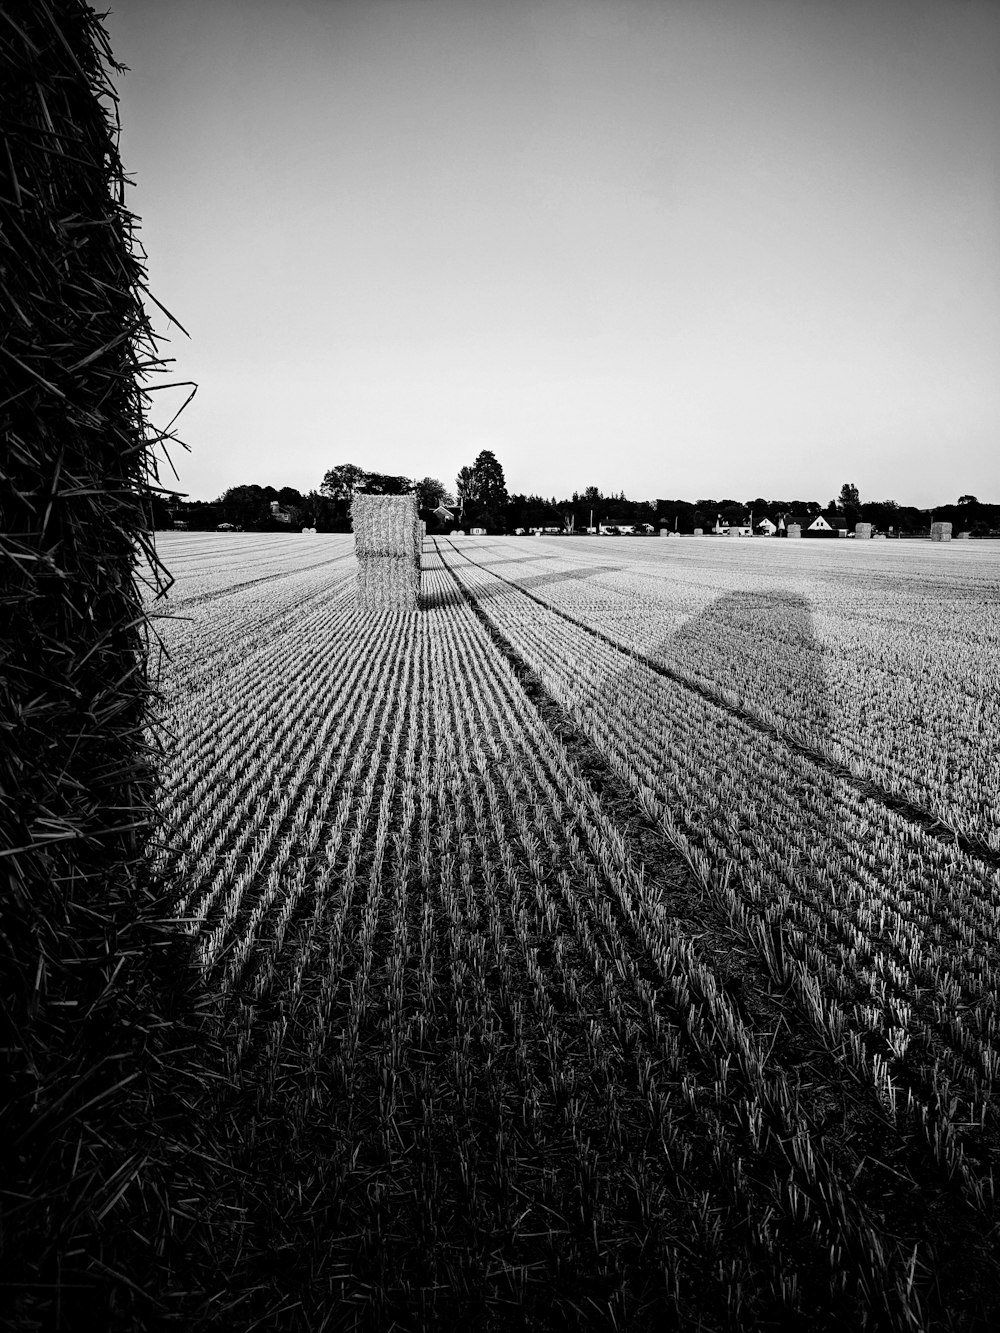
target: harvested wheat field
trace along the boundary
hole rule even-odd
[[[361,606],[352,536],[164,534],[158,550],[176,580],[165,620],[164,717],[175,739],[164,769],[161,868],[171,879],[216,1017],[217,1060],[197,1151],[220,1164],[211,1196],[190,1209],[191,1255],[210,1236],[218,1271],[191,1277],[190,1308],[242,1328],[323,1329],[968,1329],[1000,1326],[997,1220],[1000,919],[1000,550],[981,544],[592,539],[424,539],[418,611],[374,611]]]

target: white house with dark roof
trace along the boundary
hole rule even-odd
[[[785,521],[788,526],[798,525],[803,536],[809,533],[844,537],[848,536],[848,529],[846,521],[838,517],[829,519],[821,513],[814,516],[807,514],[793,514],[785,516]]]
[[[723,535],[735,537],[747,537],[753,535],[753,530],[749,522],[745,519],[733,525],[726,519],[717,516],[717,521],[713,531],[716,535]]]

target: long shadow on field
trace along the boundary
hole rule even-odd
[[[809,604],[803,596],[784,589],[770,592],[735,592],[720,598],[646,655],[681,673],[736,694],[750,713],[774,713],[793,731],[824,735],[829,727],[830,716],[822,647],[815,638]]]
[[[726,889],[718,888],[692,904],[681,894],[672,906],[693,927],[699,953],[758,1032],[775,1033],[767,1054],[770,1067],[783,1069],[790,1084],[808,1088],[808,1119],[841,1184],[872,1222],[873,1230],[902,1257],[918,1252],[932,1278],[920,1285],[929,1327],[944,1327],[981,1328],[997,1327],[996,1260],[988,1224],[974,1217],[953,1183],[927,1175],[927,1161],[917,1141],[885,1119],[874,1096],[857,1096],[857,1086],[838,1056],[825,1049],[788,990],[787,960],[802,957],[805,940],[829,956],[837,933],[821,920],[832,902],[848,923],[855,916],[845,871],[865,850],[851,816],[833,798],[839,779],[821,765],[802,767],[792,747],[776,743],[766,724],[777,716],[782,731],[813,745],[832,732],[832,705],[808,599],[789,590],[725,595],[644,655],[665,668],[660,681],[643,660],[629,660],[586,709],[591,716],[620,715],[634,700],[662,730],[662,751],[675,744],[682,750],[681,777],[665,762],[659,796],[689,843],[709,853],[715,885],[726,876],[740,908],[732,916]],[[872,1032],[864,1038],[870,1053],[876,1049],[899,1084],[925,1095],[932,1051],[923,1037],[914,1035],[902,1057]],[[838,1002],[847,1016],[873,996],[834,955]],[[750,942],[749,925],[771,946],[771,961]],[[892,941],[872,926],[875,949],[891,953]],[[621,824],[628,818],[628,798],[614,814]],[[692,682],[700,704],[675,679]],[[761,764],[747,763],[748,748],[761,754]],[[824,1285],[819,1279],[813,1293],[822,1302]],[[898,1307],[889,1326],[903,1327]],[[633,808],[633,828],[645,822]]]

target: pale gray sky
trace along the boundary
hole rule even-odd
[[[851,480],[865,497],[927,505],[970,492],[1000,502],[1000,4],[973,0],[293,0],[118,0],[106,23],[119,61],[123,160],[136,181],[128,202],[141,219],[152,290],[193,335],[171,337],[174,373],[201,385],[180,426],[192,453],[175,456],[183,490],[205,499],[238,482],[317,487],[326,468],[342,462],[447,481],[483,447],[498,454],[511,490],[561,495],[591,484],[632,497],[828,498]]]

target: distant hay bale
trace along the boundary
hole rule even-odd
[[[356,494],[352,500],[351,513],[358,567],[357,589],[359,604],[370,610],[417,611],[419,602],[421,538],[416,495],[378,495]]]
[[[802,529],[800,524],[793,524],[788,524],[786,531],[786,538],[802,538]]]
[[[865,522],[858,522],[855,526],[855,538],[859,540],[871,540],[873,524]]]
[[[962,532],[958,533],[955,539],[958,540],[971,540],[971,532],[967,531]]]
[[[945,521],[940,521],[931,523],[931,541],[943,542],[952,540],[952,523]]]
[[[418,526],[418,535],[421,545],[426,535],[426,522],[421,520]]]
[[[693,535],[697,537],[703,535],[703,529],[700,527],[695,527],[694,530]]]

